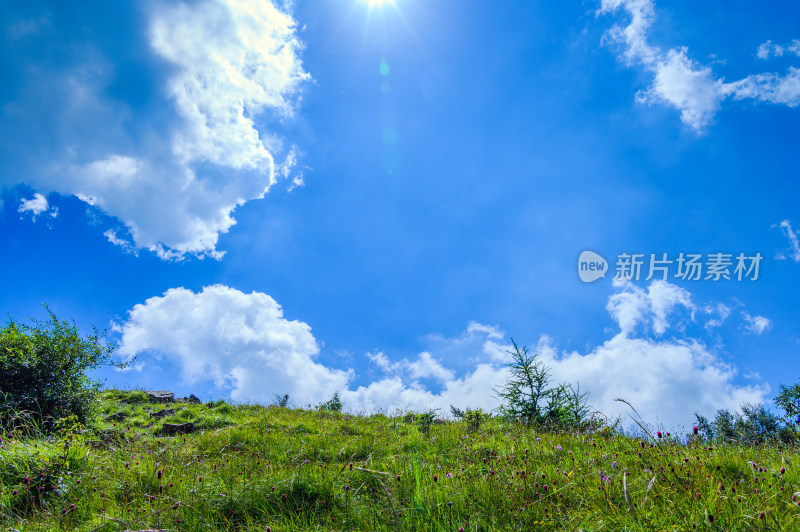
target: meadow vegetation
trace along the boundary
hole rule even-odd
[[[314,408],[289,408],[289,398],[278,394],[274,405],[229,404],[225,402],[154,404],[143,391],[97,390],[93,382],[83,418],[64,407],[63,417],[37,408],[25,409],[0,375],[7,406],[0,431],[0,527],[4,530],[79,530],[83,531],[162,530],[208,531],[393,530],[481,531],[578,530],[800,530],[800,478],[796,412],[797,387],[783,387],[776,403],[787,412],[783,419],[758,406],[747,406],[741,414],[722,413],[682,435],[654,429],[635,416],[636,432],[622,430],[618,424],[589,413],[585,396],[564,385],[550,386],[549,377],[534,355],[514,345],[509,384],[496,392],[504,394],[504,408],[495,413],[453,406],[447,420],[434,411],[352,415],[344,412],[338,394]],[[8,326],[0,333],[0,358],[25,357],[19,328]],[[196,432],[165,437],[164,424],[193,423]],[[158,416],[166,406],[173,412]],[[11,360],[25,367],[23,358]]]

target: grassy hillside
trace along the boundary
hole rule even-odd
[[[102,531],[160,529],[193,531],[234,530],[522,530],[800,530],[800,505],[798,449],[784,447],[705,446],[698,441],[683,443],[673,436],[643,440],[627,438],[610,432],[590,435],[541,433],[492,419],[475,430],[462,421],[427,426],[387,416],[354,417],[338,413],[256,406],[232,406],[224,403],[155,405],[141,392],[103,391],[101,418],[117,415],[90,428],[64,426],[56,437],[3,433],[0,459],[0,526],[5,530],[65,530]],[[201,430],[187,435],[160,436],[162,424],[192,422]],[[150,415],[167,406],[176,413],[159,419]]]

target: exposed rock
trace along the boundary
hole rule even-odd
[[[109,422],[123,421],[128,415],[126,412],[120,411],[120,412],[110,415],[104,418],[104,421]]]
[[[160,391],[147,391],[145,392],[148,396],[151,402],[174,402],[174,393],[165,389]]]
[[[185,434],[194,432],[196,428],[193,423],[189,422],[190,423],[176,424],[170,424],[166,423],[162,425],[162,429],[161,433],[165,436],[170,436],[180,434]]]
[[[160,418],[172,415],[175,413],[175,409],[163,409],[163,410],[156,412],[154,412],[150,414],[150,418]]]
[[[187,403],[200,404],[201,402],[199,398],[192,394],[188,397],[179,398],[175,399],[176,404],[177,403]]]

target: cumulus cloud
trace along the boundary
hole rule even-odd
[[[790,244],[790,248],[788,258],[795,262],[800,262],[800,239],[797,232],[793,230],[790,220],[784,220],[777,225],[788,239]],[[779,253],[776,258],[779,260],[786,260],[787,255],[783,253]]]
[[[367,358],[378,368],[385,374],[400,378],[405,377],[415,382],[420,380],[429,379],[441,382],[445,382],[454,378],[453,372],[445,367],[428,352],[423,352],[417,355],[416,359],[410,361],[405,359],[398,362],[391,362],[387,356],[381,352],[367,353]]]
[[[619,286],[619,291],[638,297],[617,299],[620,305],[608,304],[621,330],[615,336],[585,353],[560,351],[551,336],[543,335],[532,349],[550,369],[553,382],[579,384],[581,391],[589,391],[590,405],[607,415],[623,415],[629,410],[614,399],[621,397],[632,403],[647,421],[672,426],[691,423],[694,412],[712,413],[721,408],[735,410],[744,402],[761,403],[769,392],[766,384],[736,384],[737,371],[700,340],[689,338],[656,340],[646,334],[634,335],[630,324],[640,324],[640,331],[656,331],[664,327],[661,316],[669,316],[668,308],[691,306],[689,294],[674,285],[637,291],[628,286]],[[508,369],[496,359],[496,352],[506,352],[512,348],[504,338],[487,338],[480,349],[466,355],[478,361],[474,367],[456,378],[444,382],[440,391],[435,393],[417,383],[404,381],[394,370],[410,361],[385,362],[384,367],[390,375],[342,394],[348,404],[387,409],[422,409],[439,408],[446,412],[449,405],[496,408],[499,404],[493,391],[507,382]],[[613,313],[625,304],[630,304],[623,312]],[[456,337],[453,342],[461,343],[461,337]]]
[[[621,397],[633,404],[647,421],[663,423],[668,426],[691,422],[693,412],[713,412],[720,408],[737,409],[742,402],[761,402],[769,389],[762,385],[738,385],[734,383],[736,369],[725,363],[702,343],[696,340],[655,341],[647,338],[633,338],[617,335],[586,354],[564,353],[557,359],[552,353],[543,361],[551,366],[554,378],[568,382],[580,382],[582,390],[590,391],[590,403],[602,412],[619,415],[628,411],[614,399]]]
[[[147,249],[168,260],[190,254],[220,258],[217,239],[236,223],[232,212],[248,201],[262,198],[279,179],[289,179],[297,162],[297,148],[285,146],[278,134],[264,131],[264,123],[278,128],[281,121],[292,115],[299,102],[300,87],[309,78],[298,57],[302,47],[292,16],[267,0],[202,0],[195,2],[152,3],[147,31],[151,52],[170,67],[165,75],[154,69],[168,98],[162,115],[172,119],[167,127],[147,132],[151,138],[140,142],[130,136],[125,123],[137,120],[125,101],[109,101],[107,87],[115,81],[113,59],[93,55],[66,76],[55,76],[39,83],[60,86],[59,94],[69,94],[69,105],[59,116],[66,129],[78,129],[64,153],[53,159],[38,174],[27,178],[35,188],[78,197],[121,223],[124,230],[113,229],[112,243],[127,248]],[[95,129],[74,124],[103,123]],[[293,178],[293,187],[302,184],[302,175]]]
[[[29,212],[35,223],[36,217],[44,213],[47,213],[54,218],[58,216],[58,209],[54,207],[50,208],[47,200],[41,193],[35,193],[33,197],[27,200],[23,199],[20,203],[18,210],[18,212],[24,214]]]
[[[614,25],[607,34],[608,40],[621,46],[621,57],[629,66],[640,65],[654,75],[654,80],[649,88],[637,94],[637,101],[650,104],[666,104],[680,111],[682,122],[698,131],[703,130],[711,121],[726,99],[740,100],[745,99],[794,107],[800,104],[800,69],[791,66],[785,75],[770,73],[761,73],[748,76],[740,80],[729,82],[715,76],[711,68],[690,58],[686,46],[666,50],[650,45],[647,39],[648,30],[655,20],[655,9],[653,0],[601,0],[600,14],[606,14],[623,10],[629,18],[627,25]],[[763,59],[796,50],[797,41],[786,47],[772,45],[769,41],[760,46],[757,55]]]
[[[617,291],[609,299],[607,308],[619,327],[619,333],[587,352],[560,352],[553,338],[543,334],[532,349],[550,369],[553,383],[565,382],[579,385],[581,391],[589,391],[591,406],[608,415],[623,415],[629,410],[614,399],[621,397],[632,403],[647,421],[662,423],[668,427],[692,422],[694,412],[712,413],[721,408],[735,410],[744,402],[758,403],[765,399],[769,387],[761,383],[737,384],[737,370],[699,339],[683,336],[667,339],[654,339],[671,327],[679,329],[682,320],[693,320],[696,308],[687,290],[663,281],[655,281],[645,290],[624,282],[616,284]],[[396,370],[410,361],[391,362],[384,357],[379,365],[388,372],[386,377],[342,394],[350,404],[387,409],[420,409],[439,408],[446,412],[449,405],[495,408],[499,405],[494,391],[508,380],[508,369],[496,354],[513,348],[504,337],[484,335],[484,343],[473,344],[472,352],[461,354],[477,362],[475,366],[456,378],[442,383],[441,391],[435,393],[417,383],[404,381]],[[465,334],[451,340],[463,346]],[[723,304],[719,312],[730,312]]]
[[[426,411],[439,408],[441,416],[449,412],[449,405],[490,410],[500,406],[493,392],[507,380],[507,369],[490,363],[481,363],[462,376],[446,381],[439,392],[435,393],[418,383],[405,381],[399,377],[387,377],[373,382],[365,386],[359,386],[353,390],[346,390],[342,396],[347,405],[358,409],[391,411],[412,409],[418,411]]]
[[[300,45],[295,33],[295,24],[291,17],[277,9],[270,1],[227,0],[163,6],[155,12],[151,24],[151,45],[156,52],[178,68],[167,86],[185,122],[184,126],[173,140],[173,150],[182,162],[206,161],[226,167],[255,169],[273,172],[273,159],[251,118],[266,108],[290,115],[293,106],[292,97],[299,83],[308,78],[296,56]]]
[[[392,360],[380,351],[365,355],[378,374],[366,384],[354,385],[356,374],[353,370],[330,368],[315,360],[320,348],[307,323],[286,320],[278,303],[266,294],[255,292],[248,294],[217,284],[196,293],[183,288],[172,289],[133,308],[124,323],[116,327],[121,336],[120,351],[125,357],[140,354],[140,360],[163,356],[177,363],[186,382],[194,383],[211,378],[220,391],[228,391],[234,399],[269,402],[275,393],[287,393],[300,404],[319,404],[338,391],[348,410],[428,410],[437,407],[444,416],[451,406],[491,409],[499,407],[496,391],[507,381],[510,343],[498,328],[471,322],[463,333],[451,338],[428,336],[429,348],[412,357]],[[560,352],[554,339],[544,334],[532,348],[550,369],[554,384],[562,382],[579,384],[581,390],[590,392],[590,405],[609,415],[624,415],[626,407],[613,400],[620,396],[633,404],[646,420],[672,426],[691,422],[695,411],[710,414],[721,408],[736,410],[742,402],[763,402],[769,387],[758,382],[738,382],[736,368],[724,362],[713,348],[681,331],[680,322],[693,319],[695,307],[689,292],[663,281],[653,281],[646,290],[620,282],[606,305],[620,332],[587,352]],[[758,316],[749,319],[754,332],[769,326]],[[452,367],[459,360],[469,360],[469,366],[460,370]],[[680,333],[667,339],[661,335],[669,328]]]
[[[418,355],[417,359],[408,365],[409,375],[414,379],[433,379],[439,381],[445,382],[454,378],[453,372],[442,366],[440,362],[434,359],[430,353],[423,352]]]
[[[344,388],[352,377],[350,372],[327,368],[313,360],[320,350],[309,326],[303,322],[287,320],[277,302],[266,294],[255,292],[249,294],[221,285],[213,285],[197,293],[183,288],[175,288],[133,307],[124,323],[115,327],[121,336],[119,353],[127,357],[140,353],[150,353],[173,360],[180,366],[182,379],[188,383],[195,383],[211,378],[219,389],[228,391],[236,400],[269,400],[273,393],[289,393],[292,398],[303,403],[321,400]]]
[[[681,287],[661,280],[653,281],[646,290],[638,287],[627,281],[614,280],[614,284],[618,291],[610,297],[606,308],[618,324],[622,335],[628,336],[633,332],[637,325],[642,324],[649,326],[656,335],[662,335],[668,327],[668,315],[676,306],[681,306],[691,311],[693,315],[696,308],[692,302],[690,293]]]

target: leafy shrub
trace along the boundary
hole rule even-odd
[[[93,328],[93,333],[81,338],[75,324],[61,321],[48,309],[49,317],[47,321],[33,320],[33,325],[21,324],[12,319],[0,330],[0,426],[7,428],[14,426],[25,413],[36,422],[40,430],[51,431],[56,420],[74,415],[79,423],[86,424],[93,412],[100,382],[90,380],[85,372],[106,364],[124,368],[128,363],[113,364],[110,357],[116,346],[103,341],[105,333]]]
[[[285,394],[281,396],[280,394],[274,394],[274,399],[272,405],[282,408],[288,408],[289,402],[289,394]]]
[[[336,412],[341,412],[343,406],[340,398],[337,391],[335,392],[330,400],[319,405],[317,409],[321,411]]]
[[[435,417],[435,411],[428,411],[428,412],[416,414],[415,424],[416,423],[421,433],[428,434],[430,430],[430,426],[433,424]]]
[[[504,404],[501,408],[504,417],[531,425],[548,425],[555,428],[575,428],[584,426],[590,410],[587,404],[588,393],[580,393],[579,388],[575,389],[567,383],[550,388],[549,385],[551,380],[549,370],[542,362],[538,361],[536,353],[531,354],[524,346],[520,349],[512,338],[514,351],[508,351],[514,359],[507,365],[511,373],[509,381],[500,390],[495,390]]]
[[[468,409],[464,413],[463,418],[467,425],[469,432],[477,432],[480,428],[481,425],[491,418],[491,413],[484,413],[482,409]]]
[[[471,432],[476,432],[484,422],[491,418],[491,413],[487,413],[480,409],[470,409],[469,407],[465,410],[459,409],[451,404],[451,414],[458,419],[466,421],[468,428]]]
[[[402,417],[405,423],[418,425],[417,426],[420,432],[424,434],[428,434],[431,426],[436,418],[436,409],[421,413],[417,413],[413,411],[408,412]]]

